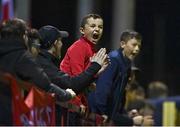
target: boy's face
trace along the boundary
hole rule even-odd
[[[80,31],[83,35],[83,36],[93,43],[96,44],[97,44],[100,39],[102,35],[103,29],[103,20],[100,18],[95,19],[91,17],[87,19],[87,23],[85,25],[83,29],[81,26]]]
[[[133,39],[131,39],[126,42],[121,42],[121,48],[123,48],[123,55],[132,61],[133,59],[134,61],[134,59],[138,54],[140,50],[141,44],[141,42],[140,41],[135,39],[134,37]]]

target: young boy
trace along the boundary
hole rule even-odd
[[[103,29],[103,20],[99,15],[95,14],[88,14],[83,18],[81,22],[80,31],[82,35],[79,40],[78,40],[71,45],[68,49],[65,56],[60,65],[60,69],[65,72],[72,76],[78,75],[79,74],[89,67],[90,63],[90,59],[93,55],[95,52],[95,47],[96,45],[99,41],[102,35]],[[84,93],[83,92],[76,97],[76,98],[71,101],[72,103],[78,105],[78,106],[87,108],[87,100]],[[69,113],[69,125],[80,125],[80,123],[79,119],[75,119],[75,117],[79,117],[79,114],[73,113]],[[81,109],[84,110],[84,108]]]
[[[113,121],[114,125],[119,126],[127,126],[140,125],[144,125],[148,123],[148,126],[153,124],[152,116],[148,116],[143,118],[142,116],[138,116],[131,118],[125,113],[124,104],[125,106],[125,91],[126,85],[127,85],[130,74],[132,62],[139,53],[142,39],[140,34],[137,32],[131,30],[127,30],[122,33],[120,39],[120,44],[119,49],[111,51],[109,55],[111,62],[111,63],[107,68],[98,78],[97,83],[96,81],[97,86],[93,96],[91,97],[89,101],[92,112],[98,113],[107,118],[107,121]]]

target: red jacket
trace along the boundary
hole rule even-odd
[[[74,76],[79,74],[88,68],[90,64],[90,57],[92,57],[94,55],[95,51],[94,49],[95,45],[84,37],[81,37],[81,38],[72,44],[68,49],[65,56],[60,65],[60,70],[65,71],[63,72],[70,74],[68,75]],[[85,97],[83,93],[83,92],[80,94],[70,102],[74,103],[72,104],[76,104],[78,105],[82,104],[86,106],[87,106],[87,102]]]

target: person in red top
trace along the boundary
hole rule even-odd
[[[103,30],[103,20],[99,15],[95,14],[88,14],[83,18],[81,22],[80,31],[82,35],[79,40],[78,40],[71,45],[68,49],[64,58],[60,64],[60,69],[66,73],[70,74],[68,75],[74,76],[79,74],[89,67],[90,62],[90,58],[95,54],[95,46],[101,38]],[[72,100],[71,103],[75,104],[81,107],[86,107],[84,108],[88,109],[87,105],[87,100],[83,91],[82,93]],[[69,115],[69,125],[80,125],[79,117],[80,118],[79,114],[70,112]]]

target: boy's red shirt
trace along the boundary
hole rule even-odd
[[[90,57],[92,57],[94,55],[95,51],[95,44],[94,44],[88,40],[84,37],[81,37],[81,38],[72,44],[68,49],[65,56],[60,65],[60,70],[65,71],[63,72],[67,73],[71,76],[75,76],[79,74],[85,70],[90,66]],[[82,91],[80,94],[70,101],[72,103],[80,106],[82,104],[86,106],[87,108],[87,100]]]

